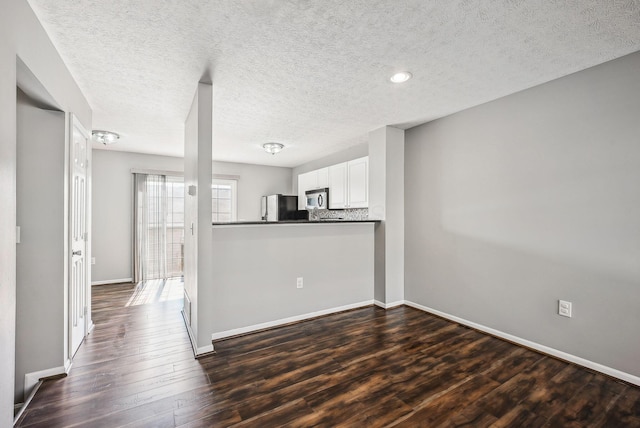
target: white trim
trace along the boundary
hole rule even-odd
[[[24,391],[25,395],[30,392],[36,386],[40,379],[57,375],[68,374],[71,367],[71,363],[68,359],[64,366],[57,367],[34,372],[24,374]]]
[[[121,279],[117,279],[107,280],[95,281],[91,283],[92,286],[95,285],[118,284],[116,283],[131,283],[133,282],[133,278],[125,278]]]
[[[239,181],[241,179],[240,175],[226,174],[214,174],[216,173],[212,174],[212,179],[231,180]]]
[[[182,314],[192,347],[192,349],[196,358],[201,355],[210,353],[214,352],[214,348],[213,344],[207,346],[201,347],[197,347],[197,343],[194,335],[185,313],[184,310],[181,310],[181,314]]]
[[[90,320],[89,325],[87,331],[87,335],[91,334],[93,331],[95,327],[95,325],[92,320]]]
[[[179,171],[159,170],[149,169],[131,168],[130,173],[135,174],[160,175],[178,177],[183,177],[185,172]]]
[[[33,398],[43,383],[40,379],[32,389],[30,393],[26,398],[23,403],[19,403],[14,405],[14,414],[13,425],[15,425],[25,412],[27,407],[31,402]]]
[[[204,354],[208,354],[214,352],[214,347],[212,343],[211,345],[210,345],[203,347],[198,347],[197,350],[196,357],[197,357]]]
[[[524,339],[474,322],[409,301],[404,301],[406,305],[441,317],[507,340],[518,344],[541,352],[576,364],[625,381],[635,385],[640,386],[640,377],[576,356],[559,350]]]
[[[151,169],[135,168],[131,168],[130,172],[133,174],[163,175],[167,176],[178,177],[184,177],[184,172],[182,171],[157,170]],[[235,180],[237,181],[241,179],[240,175],[228,174],[215,174],[215,173],[211,175],[213,179],[220,179]]]
[[[367,306],[371,306],[374,302],[373,300],[369,300],[361,302],[342,306],[318,311],[286,318],[262,323],[244,327],[228,330],[212,334],[212,341],[249,333],[257,331],[280,326],[317,317]]]
[[[405,301],[403,300],[398,301],[389,303],[385,303],[378,300],[374,300],[375,305],[384,309],[390,309],[405,304]]]

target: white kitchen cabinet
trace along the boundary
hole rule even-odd
[[[329,181],[328,168],[322,168],[317,170],[312,171],[298,175],[298,209],[303,210],[306,208],[306,201],[305,192],[308,190],[312,190],[329,187]]]
[[[298,175],[298,209],[304,210],[306,206],[306,201],[305,192],[313,188],[317,182],[317,173],[313,171],[305,173]]]
[[[368,208],[368,157],[364,157],[347,162],[347,204],[348,208]]]
[[[328,167],[329,193],[329,209],[342,209],[347,208],[347,162],[338,164]]]
[[[317,188],[325,188],[329,187],[329,182],[328,167],[326,167],[318,170],[317,171]]]
[[[357,208],[368,208],[368,157],[361,158],[335,165],[329,167],[329,207],[332,209]]]
[[[368,208],[368,157],[363,157],[298,175],[298,208],[302,210],[306,208],[306,202],[305,191],[329,187],[329,208],[334,209],[357,208]]]

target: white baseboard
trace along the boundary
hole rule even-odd
[[[190,340],[194,354],[196,358],[202,355],[207,354],[214,352],[214,348],[213,344],[206,346],[202,347],[198,347],[196,340],[184,310],[181,310],[181,312]]]
[[[478,330],[509,341],[576,364],[624,381],[640,386],[640,377],[576,356],[559,350],[524,339],[492,328],[473,322],[409,301],[403,301],[406,305],[441,317]]]
[[[27,373],[24,376],[24,397],[28,396],[33,388],[37,385],[39,381],[43,378],[65,374],[68,374],[71,367],[71,363],[68,359],[66,363],[65,361],[65,366],[56,367],[35,372]]]
[[[202,347],[198,347],[196,351],[196,357],[198,357],[205,354],[209,354],[214,352],[214,348],[213,344],[210,345]]]
[[[233,329],[215,333],[212,334],[212,341],[249,333],[257,331],[280,326],[321,316],[349,310],[372,305],[374,302],[372,299],[367,301],[361,302],[309,313],[290,317],[249,326]]]
[[[375,305],[384,309],[390,309],[405,304],[405,301],[403,300],[398,301],[389,303],[385,303],[377,300],[373,300]]]
[[[116,283],[131,283],[133,282],[133,278],[125,278],[121,279],[104,280],[98,281],[92,281],[91,284],[92,286],[95,285],[118,284]]]
[[[95,327],[95,325],[92,320],[91,320],[89,324],[87,334],[91,334],[93,331]]]

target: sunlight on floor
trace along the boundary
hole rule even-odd
[[[183,297],[183,277],[175,278],[141,281],[143,282],[138,283],[131,297],[125,306],[133,306],[161,302],[182,299]]]

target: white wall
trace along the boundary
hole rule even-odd
[[[629,374],[640,377],[640,341],[637,334],[640,323],[640,117],[640,52],[406,131],[405,175],[406,197],[405,271],[405,299]],[[557,299],[573,301],[573,319],[557,316]]]
[[[22,403],[24,396],[24,374],[65,366],[65,362],[65,260],[66,236],[64,226],[66,220],[65,211],[65,116],[63,112],[43,110],[33,105],[23,92],[18,91],[17,127],[17,222],[21,229],[21,242],[17,246],[16,300],[16,358],[15,403]]]
[[[26,1],[3,1],[0,17],[0,112],[0,195],[0,205],[2,209],[0,215],[0,380],[0,426],[11,426],[13,418],[16,287],[16,250],[15,237],[16,213],[16,57],[20,57],[64,111],[71,111],[75,113],[86,128],[91,130],[91,109]]]
[[[182,158],[106,150],[93,150],[93,241],[92,248],[96,263],[93,267],[92,278],[93,282],[101,282],[132,278],[133,182],[132,169],[162,170],[180,172],[184,171],[184,159]],[[291,190],[291,169],[276,167],[213,161],[213,173],[239,176],[238,187],[238,220],[260,220],[260,196],[276,193],[290,194]]]
[[[209,322],[199,326],[210,334],[222,336],[233,334],[235,330],[350,305],[373,303],[374,259],[374,223],[348,224],[321,224],[281,224],[238,226],[214,226],[212,235],[214,244],[212,261],[215,279],[207,286],[212,289],[214,298],[205,301],[201,299],[199,308],[213,315]],[[303,277],[303,288],[297,289],[296,282],[297,277]]]

